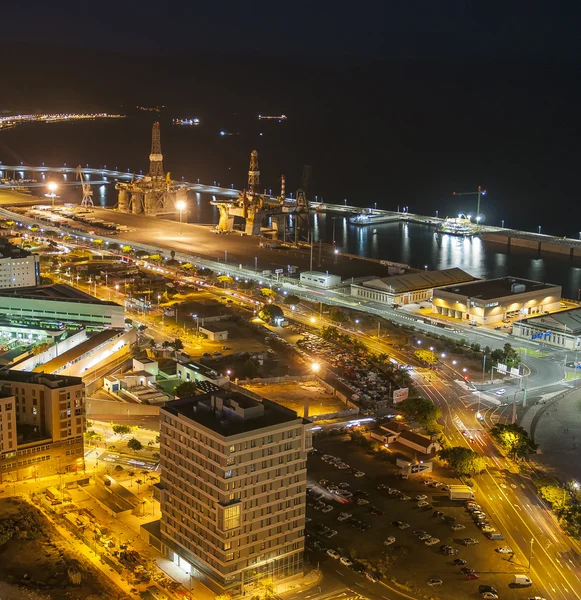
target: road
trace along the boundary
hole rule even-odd
[[[475,418],[474,395],[464,393],[445,372],[436,376],[430,371],[430,381],[426,382],[423,374],[417,374],[418,379],[424,379],[421,390],[441,408],[446,428],[446,436],[450,444],[472,447],[487,459],[486,472],[476,478],[476,499],[507,539],[507,545],[518,550],[517,559],[521,565],[526,565],[532,548],[531,578],[547,598],[569,600],[581,597],[581,556],[577,545],[561,532],[548,508],[538,497],[534,485],[528,476],[524,475],[500,454],[487,432]],[[475,439],[474,445],[470,444],[461,432],[468,429]]]

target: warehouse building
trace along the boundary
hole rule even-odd
[[[351,284],[351,296],[386,304],[390,306],[399,306],[431,300],[435,288],[450,285],[474,281],[474,277],[459,268],[453,268],[439,271],[426,271],[397,276],[370,279],[361,283]]]
[[[326,289],[336,287],[341,285],[341,277],[336,275],[329,274],[328,272],[307,271],[300,273],[300,283],[310,286],[318,287]]]
[[[99,328],[121,328],[125,327],[124,316],[124,307],[113,302],[100,300],[80,290],[64,284],[53,284],[33,287],[24,287],[16,289],[0,289],[0,309],[3,319],[45,329],[70,324],[76,327],[80,324],[90,327]]]
[[[456,285],[435,289],[432,302],[433,306],[433,311],[440,315],[468,321],[474,324],[486,325],[556,310],[560,307],[561,293],[561,286],[512,277],[504,277],[495,279],[478,281],[461,285]]]
[[[581,349],[581,307],[568,310],[552,314],[526,318],[513,323],[513,336],[533,340],[561,348],[569,350],[577,351]]]

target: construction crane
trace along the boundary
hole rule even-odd
[[[90,185],[84,177],[82,171],[81,165],[77,165],[76,174],[77,179],[80,179],[81,184],[83,193],[83,197],[81,202],[81,206],[86,207],[93,206],[93,199],[92,201],[93,192]]]
[[[297,191],[297,212],[301,212],[308,211],[308,206],[307,191],[310,175],[311,169],[310,165],[304,165],[301,183],[301,187]]]
[[[473,192],[469,192],[459,193],[453,192],[453,196],[476,195],[478,196],[477,205],[477,209],[475,217],[476,222],[479,223],[482,217],[480,211],[481,197],[487,194],[487,190],[483,190],[479,185],[477,191]]]

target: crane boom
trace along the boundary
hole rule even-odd
[[[476,216],[475,217],[477,222],[479,222],[481,218],[480,209],[481,200],[481,196],[486,195],[488,190],[484,190],[479,185],[477,191],[473,192],[467,192],[459,193],[453,192],[453,196],[477,195],[478,196]]]

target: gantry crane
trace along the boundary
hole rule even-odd
[[[86,180],[83,175],[81,166],[79,165],[76,170],[76,175],[77,179],[80,179],[81,184],[83,193],[83,197],[81,202],[81,206],[86,207],[93,206],[93,199],[92,201],[93,192],[90,185]]]
[[[477,192],[469,192],[459,193],[453,192],[452,196],[475,195],[475,193],[478,197],[477,204],[477,209],[475,217],[476,222],[479,223],[481,219],[480,209],[481,197],[482,196],[487,194],[487,190],[483,190],[481,186],[478,186]]]

